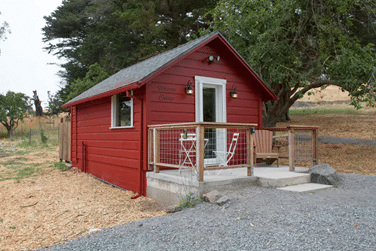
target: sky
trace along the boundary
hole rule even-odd
[[[42,16],[48,16],[62,4],[62,0],[0,0],[0,25],[5,21],[9,24],[11,32],[5,41],[0,41],[0,47],[1,51],[0,58],[0,93],[5,94],[10,91],[23,93],[30,97],[34,96],[32,90],[36,90],[41,101],[43,109],[46,109],[48,99],[47,90],[56,93],[60,88],[60,84],[61,78],[57,76],[57,72],[62,69],[56,65],[50,65],[47,63],[54,63],[61,64],[57,57],[47,53],[42,48],[46,46],[42,41],[42,29],[45,25],[45,21]]]

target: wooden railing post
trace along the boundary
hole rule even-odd
[[[159,163],[160,157],[160,131],[155,128],[153,130],[154,139],[153,140],[153,148],[154,154],[153,158],[154,162],[154,169],[155,173],[159,173],[159,166],[155,163]]]
[[[197,141],[196,150],[196,165],[198,172],[198,180],[201,182],[205,181],[204,180],[204,135],[205,129],[202,125],[198,125],[196,128]]]
[[[246,158],[247,158],[246,162],[247,166],[247,176],[253,176],[253,168],[254,170],[253,162],[254,164],[253,155],[253,135],[251,134],[251,130],[249,127],[246,131],[247,156]]]
[[[318,145],[318,141],[317,128],[314,128],[312,131],[312,153],[313,165],[318,165],[318,158],[317,153]]]
[[[289,154],[289,171],[293,172],[294,170],[295,172],[295,140],[294,136],[295,137],[293,128],[289,127],[288,126],[289,131],[288,136],[289,144],[288,142]]]

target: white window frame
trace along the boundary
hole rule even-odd
[[[203,89],[204,85],[209,85],[216,86],[218,91],[217,90],[216,105],[216,114],[217,122],[227,122],[226,113],[226,86],[227,80],[225,79],[211,78],[209,77],[195,76],[195,102],[196,122],[203,122],[203,114],[202,110],[203,98]],[[222,100],[224,102],[219,102]]]
[[[110,129],[119,129],[130,128],[134,128],[133,122],[134,112],[134,107],[133,98],[131,98],[131,125],[129,126],[116,126],[117,113],[118,109],[117,109],[118,104],[119,94],[118,94],[111,96],[111,125]]]

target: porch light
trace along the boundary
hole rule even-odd
[[[237,90],[236,91],[236,86],[233,86],[231,92],[230,91],[230,96],[235,99],[238,97]]]
[[[187,87],[185,89],[186,94],[191,95],[193,94],[193,89],[191,85],[191,81],[189,80],[187,84]]]

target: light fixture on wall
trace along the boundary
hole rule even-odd
[[[230,96],[235,99],[238,97],[237,91],[236,88],[238,86],[233,85],[232,89],[230,93]]]
[[[133,95],[133,90],[130,90],[126,91],[126,97],[131,98],[132,98],[134,94]]]
[[[213,60],[220,61],[220,56],[219,55],[215,56],[211,55],[207,58],[209,59],[209,63],[213,63],[215,61]]]
[[[191,95],[193,94],[193,89],[191,85],[192,83],[189,79],[187,85],[185,88],[185,90],[186,94]]]

